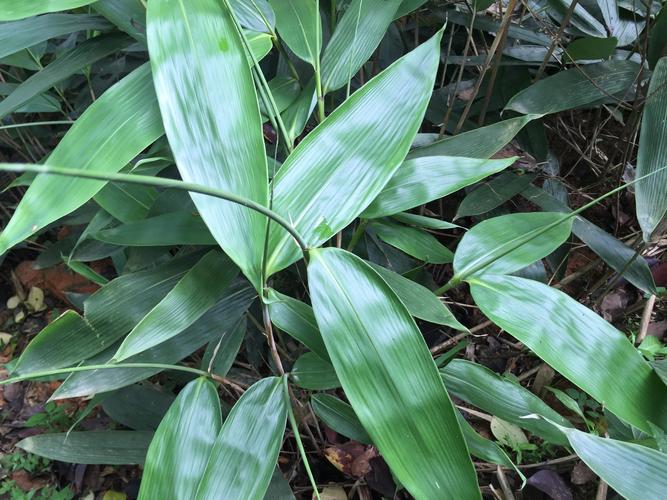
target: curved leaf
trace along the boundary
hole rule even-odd
[[[420,124],[429,99],[439,58],[439,44],[441,33],[438,34],[396,62],[357,91],[328,117],[302,141],[284,163],[274,181],[273,210],[290,220],[308,245],[318,246],[350,223],[375,197],[400,165]],[[297,260],[300,254],[291,237],[275,224],[271,224],[267,275],[277,272]]]
[[[324,360],[312,352],[308,352],[301,355],[295,362],[290,375],[295,384],[302,388],[312,390],[323,390],[334,389],[340,387],[340,383],[332,365],[329,361]]]
[[[336,372],[358,417],[398,479],[415,496],[421,498],[440,498],[447,496],[466,498],[480,498],[475,475],[454,409],[421,334],[404,305],[376,272],[353,254],[334,248],[312,250],[308,270],[309,284],[315,315]]]
[[[88,5],[97,0],[3,0],[0,12],[0,21],[9,21],[21,19],[34,16],[41,14],[66,10]]]
[[[318,66],[322,42],[322,31],[318,0],[271,0],[270,4],[275,13],[277,30],[287,45],[298,57],[316,67]]]
[[[560,291],[538,282],[518,277],[485,275],[470,281],[473,298],[484,314],[495,323],[523,343],[556,370],[605,406],[618,417],[645,432],[651,432],[648,421],[667,429],[667,388],[624,335],[592,311]]]
[[[171,393],[156,389],[151,385],[135,384],[108,394],[110,396],[105,398],[102,405],[104,412],[115,421],[129,428],[136,430],[147,430],[154,431],[159,426],[162,419],[175,399]]]
[[[230,12],[216,0],[190,0],[185,8],[184,0],[151,0],[147,10],[148,41],[153,77],[167,136],[183,180],[226,190],[268,206],[268,174],[257,98],[243,43]],[[230,202],[198,194],[192,194],[192,198],[206,224],[220,245],[256,287],[260,286],[262,252],[267,220],[262,215]]]
[[[215,386],[205,378],[200,378],[188,383],[180,393],[163,418],[150,444],[146,458],[138,499],[157,499],[175,498],[182,499],[193,498],[222,424],[220,404]]]
[[[259,32],[267,33],[271,34],[276,23],[275,15],[269,3],[265,0],[228,0],[240,24],[246,28]]]
[[[350,405],[335,397],[324,393],[314,394],[311,398],[311,404],[313,411],[328,427],[342,435],[357,441],[368,444],[372,443],[371,439],[363,428],[356,414]]]
[[[453,259],[453,253],[446,247],[439,242],[434,236],[427,232],[413,227],[400,225],[396,223],[384,221],[374,221],[367,227],[375,232],[382,241],[399,249],[411,256],[428,263],[450,263]]]

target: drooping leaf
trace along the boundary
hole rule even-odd
[[[195,322],[221,299],[226,293],[238,270],[222,252],[214,250],[205,255],[201,260],[188,270],[169,293],[136,325],[124,340],[114,357],[117,362],[138,354],[177,335]]]
[[[197,499],[218,499],[222,491],[226,497],[251,500],[263,498],[276,465],[286,423],[288,401],[283,391],[283,380],[275,377],[268,377],[257,382],[245,392],[232,409],[217,437],[195,497]]]
[[[509,102],[505,108],[524,113],[548,114],[586,106],[593,106],[615,97],[623,99],[636,80],[639,70],[639,64],[628,60],[611,60],[605,62],[572,68],[543,79],[516,94]]]
[[[503,204],[513,197],[521,192],[535,179],[535,175],[529,174],[517,175],[511,172],[503,172],[492,180],[484,183],[465,196],[458,208],[455,219],[474,215],[478,215],[486,213]]]
[[[311,403],[314,413],[329,427],[340,434],[354,440],[371,445],[371,439],[366,432],[351,406],[339,399],[331,395],[323,393],[318,393],[311,396]]]
[[[354,255],[334,247],[312,251],[308,270],[309,284],[315,315],[336,372],[359,419],[398,479],[415,497],[440,498],[445,494],[466,498],[480,498],[475,476],[455,413],[424,340],[406,308],[375,271]]]
[[[163,417],[175,399],[171,393],[154,388],[150,385],[135,384],[107,394],[102,406],[104,412],[115,421],[131,429],[138,430],[154,431],[159,425]]]
[[[366,218],[375,218],[394,214],[436,200],[477,182],[512,165],[517,158],[510,158],[498,160],[485,160],[457,157],[435,156],[428,156],[405,161],[380,193],[361,215]]]
[[[572,225],[572,218],[559,223],[565,215],[559,213],[541,212],[511,214],[492,218],[481,222],[465,233],[458,246],[454,258],[454,270],[457,275],[509,274],[517,271],[550,254],[566,241],[570,234]],[[557,224],[543,233],[544,228],[553,223]]]
[[[457,414],[460,425],[467,444],[471,454],[487,462],[514,468],[520,474],[521,474],[511,460],[498,444],[491,440],[481,436],[463,416]]]
[[[66,433],[42,434],[29,437],[22,440],[16,446],[30,453],[58,461],[82,464],[103,464],[108,465],[143,464],[153,433],[145,431],[88,431]]]
[[[160,424],[149,446],[142,477],[139,499],[193,498],[222,424],[220,404],[215,386],[205,378],[198,378],[185,386],[167,412]]]
[[[461,228],[461,226],[439,219],[406,212],[403,212],[392,215],[392,218],[405,224],[428,229],[441,230],[459,228]]]
[[[371,56],[383,38],[402,0],[352,0],[345,11],[324,51],[322,59],[322,77],[323,93],[327,93],[342,87],[354,76],[359,69]]]
[[[295,362],[290,375],[295,384],[302,388],[312,390],[323,390],[334,389],[340,387],[340,383],[331,363],[321,358],[313,352],[308,352],[301,355]]]
[[[284,163],[274,180],[273,209],[291,222],[308,245],[315,247],[327,240],[350,223],[375,197],[400,165],[420,124],[430,95],[439,58],[440,33],[397,61],[352,95],[301,142]],[[299,252],[291,237],[276,224],[271,224],[267,276],[284,268],[299,258]]]
[[[411,256],[428,263],[450,263],[453,259],[453,253],[428,232],[412,227],[402,225],[388,221],[372,221],[367,227],[376,233],[378,237],[386,243],[399,249]]]
[[[96,0],[4,0],[0,12],[0,21],[9,21],[22,19],[42,14],[67,10],[87,5],[92,3]]]
[[[147,8],[148,44],[155,86],[168,139],[183,180],[229,191],[268,206],[268,176],[257,97],[241,36],[236,27],[231,13],[217,0],[197,0],[189,2],[186,10],[178,0],[152,0]],[[192,194],[192,198],[206,224],[220,245],[256,287],[261,285],[261,264],[266,218],[262,215],[230,202],[198,194]]]
[[[667,157],[667,124],[664,119],[667,112],[667,57],[662,57],[657,63],[651,78],[646,101],[644,105],[638,154],[636,176],[640,177],[654,173],[651,177],[641,180],[635,185],[637,212],[637,218],[642,229],[644,241],[650,241],[651,235],[667,214]]]
[[[322,42],[322,31],[318,0],[271,0],[270,4],[275,13],[277,30],[287,45],[298,57],[316,67],[318,66]]]
[[[163,134],[162,123],[156,101],[148,65],[143,65],[109,89],[92,104],[74,124],[49,157],[49,164],[91,171],[117,172],[145,148]],[[49,224],[83,205],[104,186],[106,182],[67,177],[42,175],[37,176],[21,200],[12,218],[0,235],[0,254]]]
[[[667,428],[667,388],[624,335],[592,311],[560,291],[535,281],[511,276],[484,275],[470,280],[473,298],[484,314],[495,323],[523,343],[557,371],[601,403],[621,419],[646,432],[650,432],[648,422]]]

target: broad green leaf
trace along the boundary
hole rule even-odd
[[[538,413],[561,425],[570,427],[569,422],[552,409],[538,397],[527,389],[514,382],[495,373],[483,366],[466,360],[456,359],[446,365],[441,371],[447,389],[452,395],[469,403],[493,415],[515,424],[552,443],[562,445],[567,444],[564,436],[556,428],[542,420],[521,418],[531,414]]]
[[[667,428],[667,388],[624,335],[592,311],[560,291],[538,282],[518,277],[487,275],[470,280],[473,298],[484,314],[495,323],[523,343],[553,368],[601,403],[618,417],[641,430],[650,432],[648,422]]]
[[[432,291],[421,285],[405,277],[386,268],[371,262],[367,262],[382,278],[390,287],[403,303],[412,316],[437,324],[446,325],[458,330],[467,331],[466,327],[462,325]]]
[[[195,497],[197,499],[219,499],[222,491],[226,498],[254,500],[263,498],[276,465],[286,423],[288,399],[284,393],[282,379],[275,377],[268,377],[261,380],[248,389],[233,407],[217,437],[207,465]]]
[[[219,301],[226,293],[232,281],[237,276],[238,270],[222,252],[212,250],[191,268],[187,272],[167,295],[137,324],[123,341],[114,358],[118,362],[140,353],[177,335],[190,326]]]
[[[172,394],[155,388],[149,384],[134,384],[116,391],[108,393],[102,405],[104,412],[115,421],[131,429],[138,430],[154,431],[159,425],[163,417],[175,399]]]
[[[386,243],[399,249],[411,256],[428,263],[450,263],[453,259],[453,253],[446,247],[439,242],[434,236],[427,232],[413,227],[405,226],[396,223],[385,221],[373,221],[367,227],[375,232],[379,238]]]
[[[120,29],[144,45],[146,41],[146,9],[141,3],[135,0],[98,0],[91,6],[94,10],[103,16]]]
[[[511,274],[547,256],[559,247],[570,236],[573,218],[562,221],[546,231],[541,233],[547,225],[556,223],[565,217],[563,213],[540,212],[510,214],[492,218],[481,222],[465,233],[458,246],[454,258],[454,270],[456,275],[465,276],[472,274]]]
[[[280,293],[272,289],[269,289],[266,301],[269,307],[270,316],[273,324],[286,333],[303,344],[320,357],[325,360],[330,359],[320,333],[311,307],[308,305],[298,300]]]
[[[13,112],[16,113],[42,113],[61,112],[60,102],[50,93],[45,92],[30,99]],[[8,186],[4,190],[21,185],[29,185],[36,175],[26,173],[16,179]],[[19,84],[0,83],[0,96],[4,97],[9,95],[21,85]],[[21,182],[25,179],[28,182]]]
[[[657,293],[651,272],[645,258],[616,238],[581,216],[576,216],[571,231],[610,266],[630,282],[647,293],[653,294]],[[571,211],[568,207],[542,189],[530,185],[521,195],[545,210],[567,212]]]
[[[1,5],[0,14],[0,21],[9,21],[21,19],[52,12],[56,12],[75,8],[87,5],[92,3],[96,0],[3,0]]]
[[[617,38],[613,37],[602,38],[596,37],[583,37],[575,40],[567,46],[566,51],[569,58],[574,61],[585,60],[606,59],[612,55],[616,47],[618,42]]]
[[[4,57],[52,38],[84,30],[107,30],[112,27],[104,18],[92,15],[48,14],[31,19],[26,19],[0,24],[0,57]]]
[[[264,500],[296,500],[288,482],[283,475],[279,467],[276,467],[273,472],[269,485],[264,497]]]
[[[152,0],[147,8],[148,42],[154,82],[168,139],[183,180],[226,190],[268,206],[268,176],[257,97],[241,36],[229,11],[218,0],[196,0],[188,2],[186,10],[181,0]],[[192,198],[206,224],[220,245],[256,287],[260,286],[262,253],[267,221],[263,215],[227,201],[192,193]]]
[[[146,246],[150,247],[158,246],[193,245],[216,245],[215,240],[199,215],[181,211],[165,214],[121,225],[93,233],[90,237],[103,242],[123,246]]]
[[[479,458],[488,462],[513,468],[521,475],[519,471],[511,460],[498,444],[481,436],[463,416],[457,414],[460,425],[467,444],[471,454]]]
[[[405,161],[400,167],[378,196],[362,214],[363,218],[375,218],[394,214],[429,202],[441,198],[479,181],[512,165],[516,161],[515,157],[498,160],[487,160],[457,157],[435,156],[428,156]]]
[[[652,25],[649,33],[647,58],[650,66],[653,70],[661,57],[667,55],[667,9],[663,4],[663,6],[653,25]]]
[[[99,464],[110,465],[143,464],[153,433],[144,431],[88,431],[86,432],[76,432],[35,435],[22,440],[15,445],[27,452],[54,460],[65,462],[81,464]]]
[[[505,421],[495,416],[493,416],[490,425],[490,429],[495,438],[503,445],[510,448],[516,448],[520,445],[528,443],[528,439],[523,431],[516,425]]]
[[[663,498],[667,489],[667,454],[641,445],[600,437],[570,428],[558,428],[567,436],[570,445],[578,456],[603,480],[609,484],[617,493],[630,500],[653,499],[657,500]]]
[[[611,60],[605,62],[578,67],[559,72],[537,82],[515,95],[505,108],[526,114],[531,113],[548,114],[586,106],[593,106],[610,99],[614,96],[622,99],[636,81],[640,68],[637,63],[627,60]]]
[[[412,12],[426,3],[427,0],[403,0],[394,16],[395,20]]]
[[[291,371],[290,375],[295,384],[302,388],[312,390],[323,390],[334,389],[340,387],[340,383],[332,365],[329,361],[324,360],[312,352],[308,352],[301,355],[296,361]]]
[[[455,219],[476,215],[484,214],[498,207],[523,191],[534,180],[536,176],[532,174],[527,174],[517,175],[512,172],[504,172],[488,182],[485,182],[468,194],[467,194],[458,207]]]
[[[489,158],[499,151],[513,139],[521,130],[528,123],[540,115],[529,115],[513,118],[482,127],[450,137],[446,137],[429,145],[417,148],[411,151],[406,158],[410,159],[432,156],[453,156],[473,158]]]
[[[322,30],[319,9],[319,0],[271,0],[270,3],[275,13],[276,21],[276,27],[281,37],[292,51],[300,58],[317,68],[319,64],[319,59],[322,43]]]
[[[293,143],[298,136],[302,133],[317,103],[316,88],[315,80],[311,79],[304,87],[295,101],[282,113],[282,117],[289,140]]]
[[[439,58],[440,32],[428,41],[397,61],[352,95],[302,141],[284,163],[274,181],[273,210],[290,220],[307,244],[316,247],[347,226],[377,195],[401,163],[421,122],[430,95]],[[276,224],[271,224],[267,275],[273,274],[297,260],[300,254],[291,237]]]
[[[406,212],[402,212],[392,215],[392,218],[407,225],[411,225],[422,228],[438,230],[461,228],[461,226],[445,221],[439,219]]]
[[[650,177],[639,181],[635,186],[637,211],[637,218],[642,229],[644,240],[650,241],[652,233],[665,217],[667,213],[667,160],[667,124],[665,120],[667,113],[667,57],[663,57],[657,63],[651,78],[647,96],[644,106],[638,155],[636,175],[638,177],[656,173]]]
[[[246,28],[259,32],[272,33],[276,23],[276,16],[267,0],[228,0],[240,24]]]
[[[281,76],[277,76],[268,82],[268,86],[272,96],[278,112],[281,113],[289,107],[299,96],[301,89],[298,81],[291,77]],[[265,109],[264,103],[260,101],[260,110],[263,122],[268,121],[270,113]]]
[[[371,56],[383,38],[402,0],[352,0],[339,21],[324,51],[322,59],[322,77],[323,93],[327,93],[342,87],[348,83],[361,67]]]
[[[175,498],[182,499],[193,498],[222,424],[220,404],[214,384],[205,378],[198,378],[185,386],[167,412],[160,424],[150,444],[145,462],[139,495],[141,500]]]
[[[464,11],[448,10],[443,9],[435,13],[444,21],[450,22],[468,28],[473,27],[476,29],[489,33],[497,33],[501,31],[501,20],[490,16],[477,15],[474,19],[470,13]],[[522,26],[517,23],[510,23],[507,32],[508,38],[512,39],[521,40],[534,44],[549,47],[553,40],[547,34],[535,29],[531,26],[527,27]]]
[[[117,172],[144,149],[163,134],[162,123],[156,101],[148,65],[143,65],[109,89],[88,108],[74,124],[49,157],[49,164],[77,168],[90,171]],[[51,223],[83,205],[104,186],[105,182],[58,176],[38,175],[21,200],[11,220],[0,235],[0,254]]]
[[[441,498],[447,495],[463,498],[480,498],[475,475],[454,409],[421,334],[404,305],[376,272],[353,254],[334,248],[312,250],[308,270],[309,286],[316,318],[332,361],[346,394],[363,426],[398,479],[410,493],[419,498]]]
[[[230,330],[223,333],[209,343],[202,359],[201,368],[215,374],[221,377],[225,377],[232,366],[238,354],[244,339],[247,329],[247,320],[243,318]]]
[[[329,427],[340,434],[354,440],[368,444],[372,443],[371,439],[365,431],[352,407],[338,398],[324,393],[314,394],[311,398],[311,405],[314,413]]]
[[[146,186],[122,184],[110,182],[105,185],[94,197],[95,202],[107,212],[120,221],[126,223],[141,220],[145,218],[158,195],[156,188]]]
[[[225,336],[232,334],[240,318],[246,311],[256,296],[253,290],[244,285],[234,287],[226,297],[191,326],[179,335],[140,354],[128,359],[126,363],[156,363],[173,364],[188,356],[201,347],[211,341],[219,341]],[[118,389],[150,377],[162,370],[156,369],[118,368],[84,372],[71,374],[53,395],[51,399],[63,399],[84,396]],[[111,360],[119,345],[115,345],[91,359],[86,360],[85,364],[105,364]]]

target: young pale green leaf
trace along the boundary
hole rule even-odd
[[[271,0],[270,4],[275,13],[276,21],[276,27],[281,37],[292,51],[300,58],[317,68],[319,64],[319,59],[322,43],[322,31],[318,0]]]
[[[35,435],[22,440],[15,445],[27,452],[53,460],[72,463],[87,464],[122,465],[127,464],[143,464],[149,444],[153,436],[153,432],[141,431],[89,431],[87,432],[78,432]]]
[[[162,500],[168,498],[194,498],[200,479],[204,471],[222,423],[220,404],[215,386],[205,378],[199,378],[186,385],[167,412],[160,424],[150,444],[146,458],[139,494],[139,500]]]
[[[371,56],[383,38],[402,0],[352,0],[339,21],[322,57],[322,84],[324,93],[343,87],[349,82],[359,69]]]
[[[315,315],[333,364],[347,396],[359,419],[398,479],[417,498],[441,498],[446,495],[464,498],[480,498],[475,475],[454,409],[421,334],[406,308],[381,277],[360,259],[352,254],[336,248],[312,250],[308,271],[309,284]]]
[[[325,360],[330,359],[318,328],[312,308],[308,305],[298,300],[280,293],[272,289],[269,289],[266,301],[269,307],[270,316],[273,324],[286,333],[303,344],[320,357]]]
[[[113,26],[100,16],[88,15],[54,14],[49,14],[32,19],[26,19],[0,24],[0,58],[4,57],[52,38],[83,30],[108,30]]]
[[[568,444],[562,433],[543,420],[521,418],[531,414],[538,413],[563,426],[571,427],[569,422],[552,409],[537,396],[522,386],[493,372],[484,366],[461,359],[454,359],[440,370],[448,391],[454,396],[467,402],[493,415],[520,426],[552,443],[561,445]]]
[[[648,422],[667,428],[667,388],[639,353],[623,334],[592,311],[560,291],[535,281],[511,276],[484,275],[470,280],[473,298],[484,314],[495,323],[523,343],[552,367],[623,420],[643,431],[651,432]]]
[[[222,491],[226,498],[254,500],[263,498],[276,465],[286,423],[288,399],[284,392],[282,379],[275,377],[267,377],[256,383],[244,393],[232,409],[217,437],[195,497],[197,500],[208,499],[219,499]]]
[[[455,275],[464,276],[486,274],[509,274],[517,271],[550,254],[567,240],[571,232],[573,217],[558,223],[566,216],[561,213],[540,212],[512,214],[488,219],[478,224],[465,233],[458,246],[454,258]],[[557,224],[545,231],[543,230],[550,224]]]
[[[188,2],[186,9],[181,0],[151,0],[147,10],[148,44],[155,86],[167,136],[183,180],[229,191],[268,206],[268,176],[257,97],[243,42],[230,11],[217,0],[196,0]],[[206,224],[220,245],[256,287],[260,287],[262,254],[267,220],[263,215],[234,203],[198,194],[192,194],[192,198]]]
[[[665,120],[667,113],[667,57],[663,57],[657,63],[651,79],[643,113],[639,148],[637,162],[636,176],[640,177],[654,173],[651,177],[639,181],[635,186],[636,194],[637,218],[643,231],[644,241],[650,241],[652,233],[663,220],[667,214],[667,171],[663,168],[667,166],[667,124]]]
[[[630,500],[658,500],[664,497],[667,486],[667,454],[638,444],[603,438],[571,428],[557,427],[567,436],[570,445],[581,459],[603,480],[609,484],[617,493]]]
[[[422,147],[416,148],[408,154],[407,159],[435,156],[451,156],[486,159],[491,157],[509,143],[526,124],[540,116],[540,115],[529,115],[512,118],[449,137],[444,138]]]
[[[509,102],[505,108],[524,113],[549,114],[585,106],[592,106],[616,97],[623,98],[625,93],[629,91],[635,82],[641,67],[635,62],[627,60],[611,60],[600,63],[578,67],[559,72],[541,80],[518,93]]]
[[[66,10],[88,5],[96,1],[94,0],[3,0],[0,12],[0,21],[9,21],[22,19],[42,14]]]
[[[427,232],[410,226],[405,226],[389,221],[374,221],[369,224],[368,228],[375,232],[382,241],[399,249],[411,256],[428,263],[450,263],[453,259],[453,253],[446,247],[439,242],[434,236]]]
[[[159,426],[162,419],[174,401],[174,396],[168,392],[156,389],[151,385],[135,384],[107,394],[109,397],[105,398],[102,404],[103,411],[115,421],[131,429],[149,431],[154,431]]]
[[[106,243],[123,246],[145,246],[149,247],[160,246],[191,245],[215,245],[216,242],[200,216],[188,212],[180,211],[156,216],[106,229],[91,234],[92,238]]]
[[[521,474],[511,460],[498,444],[481,436],[459,412],[457,415],[465,439],[471,454],[479,458],[488,462],[513,468],[520,474]]]
[[[404,161],[391,179],[380,193],[362,214],[363,218],[375,218],[394,214],[436,200],[477,182],[512,165],[516,159],[515,157],[498,160],[490,160],[441,156],[427,156]]]
[[[333,367],[330,362],[321,358],[313,352],[308,352],[301,355],[295,362],[290,374],[292,379],[296,385],[302,388],[310,390],[323,390],[334,389],[340,387],[340,383]]]
[[[116,362],[123,361],[171,338],[177,335],[190,326],[219,301],[226,293],[231,283],[239,271],[221,251],[213,250],[203,257],[182,277],[174,287],[132,330],[124,340],[114,357]]]
[[[311,397],[311,405],[314,413],[329,427],[340,434],[354,440],[367,444],[372,444],[370,436],[368,436],[352,407],[338,398],[328,394],[323,393],[315,394]]]
[[[273,210],[290,220],[309,246],[316,247],[347,226],[378,194],[402,162],[418,129],[430,96],[439,59],[440,32],[428,41],[397,61],[352,95],[301,142],[284,163],[274,181]],[[300,254],[291,237],[276,224],[271,224],[267,275],[277,272],[297,260]]]
[[[162,122],[155,98],[149,66],[143,65],[109,89],[88,108],[74,124],[49,157],[49,164],[68,166],[90,171],[117,172],[144,149],[163,134]],[[38,175],[24,195],[7,227],[0,233],[0,254],[49,224],[83,205],[104,186],[106,182],[67,177]]]
[[[87,40],[56,59],[42,70],[34,74],[24,81],[6,98],[0,102],[0,118],[18,109],[31,99],[52,87],[55,84],[99,60],[123,48],[131,43],[132,39],[123,34],[114,33],[108,35],[104,35]]]
[[[438,298],[435,294],[425,287],[409,279],[382,266],[369,262],[368,263],[373,268],[391,288],[396,294],[406,307],[412,316],[437,324],[446,325],[458,330],[467,331],[467,328],[460,323],[443,303]]]

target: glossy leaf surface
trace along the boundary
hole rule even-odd
[[[351,406],[338,398],[325,393],[320,393],[311,396],[311,405],[315,414],[329,427],[340,434],[354,440],[371,445],[371,439],[366,432]]]
[[[411,256],[428,263],[450,263],[453,259],[453,253],[446,247],[439,242],[434,236],[427,232],[413,227],[400,225],[392,222],[384,221],[373,221],[368,227],[375,232],[380,239],[389,244],[401,250]]]
[[[319,63],[319,58],[322,42],[322,31],[318,0],[272,0],[270,4],[274,11],[276,19],[276,26],[280,35],[288,46],[298,57],[316,67]]]
[[[340,387],[340,383],[332,365],[329,361],[324,360],[312,352],[308,352],[301,355],[295,362],[290,375],[294,383],[301,388],[312,390],[323,390],[334,389]]]
[[[0,10],[0,21],[8,21],[21,19],[34,16],[41,14],[66,10],[79,7],[93,3],[96,0],[6,0],[2,2],[2,10]]]

